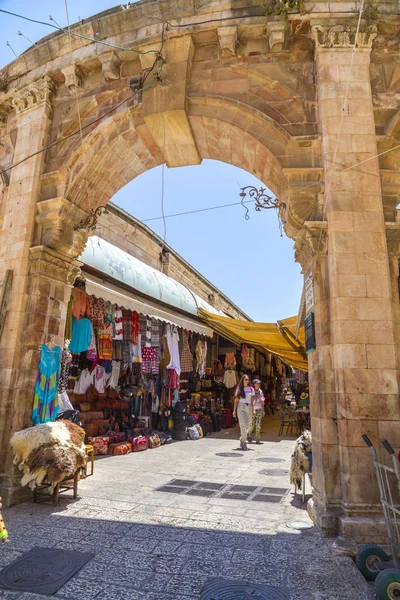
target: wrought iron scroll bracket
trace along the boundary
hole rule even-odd
[[[99,217],[103,214],[108,214],[109,211],[107,210],[106,206],[101,206],[95,209],[90,209],[89,215],[74,226],[74,231],[84,230],[91,231],[91,232],[95,231]]]

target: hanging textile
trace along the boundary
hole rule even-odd
[[[123,318],[122,309],[118,307],[116,307],[115,314],[115,332],[114,339],[122,341],[123,339]]]
[[[104,328],[105,316],[106,316],[105,311],[105,304],[103,298],[97,298],[92,294],[89,298],[89,304],[91,317],[94,328]]]
[[[72,310],[72,314],[75,319],[78,320],[84,317],[90,317],[91,315],[89,301],[89,297],[85,290],[82,289],[74,288],[72,293],[74,300]]]
[[[61,347],[57,346],[51,349],[44,343],[41,347],[41,353],[37,379],[35,388],[34,401],[32,415],[32,421],[36,424],[53,421],[59,412],[58,395],[58,387],[61,355],[62,351]]]
[[[113,356],[112,354],[113,348],[113,339],[112,341],[113,328],[112,323],[108,323],[103,329],[99,331],[98,336],[98,360],[112,360]]]
[[[185,373],[190,373],[193,369],[193,358],[190,347],[189,340],[188,332],[183,330],[182,338],[182,342],[181,365],[181,371]]]
[[[166,329],[166,337],[169,351],[170,355],[170,361],[166,368],[175,370],[178,376],[179,376],[181,372],[181,368],[179,350],[179,335],[177,327],[174,325],[167,324]]]
[[[61,393],[65,392],[67,390],[69,381],[72,364],[72,354],[68,348],[63,348],[61,356],[61,360],[60,373],[58,385],[58,392]]]
[[[74,316],[72,319],[72,337],[71,342],[69,347],[70,351],[74,354],[78,354],[82,352],[86,352],[88,349],[90,344],[92,331],[92,326],[91,321],[87,318],[82,318],[77,320]]]

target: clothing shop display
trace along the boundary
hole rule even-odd
[[[97,391],[101,394],[103,394],[105,390],[105,370],[103,366],[97,365],[96,366],[94,370],[94,385]]]
[[[58,386],[58,392],[61,393],[65,392],[67,390],[69,381],[72,364],[72,354],[69,348],[69,343],[62,351],[61,355],[61,359],[60,372]]]
[[[41,347],[41,352],[35,389],[32,416],[32,420],[34,424],[45,423],[49,421],[53,421],[59,412],[58,395],[58,387],[62,349],[58,346],[50,347],[44,343]]]
[[[105,309],[105,304],[103,298],[97,298],[93,295],[89,297],[89,302],[90,314],[92,321],[93,327],[98,328],[104,328],[105,318],[106,314]]]
[[[112,360],[113,356],[112,354],[113,346],[112,333],[113,335],[113,327],[111,323],[105,325],[104,329],[100,330],[98,336],[98,356],[99,360],[105,359],[106,360]]]
[[[142,348],[142,369],[144,373],[158,374],[159,370],[158,348],[148,347]]]
[[[236,365],[236,361],[235,354],[232,352],[230,352],[225,355],[225,365],[224,363],[225,369],[235,369]]]
[[[166,337],[169,351],[170,355],[170,361],[166,369],[174,369],[179,376],[181,372],[180,356],[179,353],[179,337],[178,328],[174,325],[167,324],[166,329]]]
[[[123,316],[121,308],[117,307],[116,306],[115,315],[115,330],[114,339],[117,340],[122,341],[123,339]]]
[[[234,388],[237,384],[238,383],[237,378],[237,373],[234,369],[229,369],[225,371],[224,376],[223,382],[226,388],[230,389]]]
[[[193,358],[190,347],[188,333],[185,331],[183,331],[182,336],[182,341],[181,364],[181,371],[185,373],[193,371]]]
[[[68,394],[66,390],[59,392],[58,393],[58,397],[59,409],[60,413],[69,410],[74,410],[69,398]]]
[[[74,393],[81,395],[86,394],[86,393],[93,382],[93,374],[88,369],[84,369],[80,374],[79,378],[77,379],[75,384]]]
[[[92,327],[91,321],[87,318],[80,318],[78,321],[73,315],[72,320],[72,337],[71,342],[69,347],[70,351],[74,354],[78,354],[82,352],[86,352],[89,347],[91,339]]]
[[[89,297],[85,290],[83,289],[74,288],[73,293],[73,297],[74,299],[72,309],[72,314],[75,319],[78,320],[84,317],[90,317],[91,315],[90,310]]]

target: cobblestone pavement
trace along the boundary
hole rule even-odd
[[[218,437],[177,443],[142,453],[118,457],[99,457],[95,464],[95,475],[80,483],[78,501],[61,497],[59,505],[26,503],[3,511],[10,536],[10,544],[0,547],[0,567],[5,566],[35,546],[91,551],[96,555],[54,597],[66,600],[195,600],[207,580],[217,577],[269,584],[286,589],[290,600],[370,600],[367,586],[350,559],[336,557],[331,554],[329,541],[323,540],[315,529],[299,532],[287,526],[294,520],[309,520],[300,497],[295,498],[291,489],[281,502],[259,502],[250,500],[222,498],[220,492],[211,496],[194,496],[156,491],[174,478],[246,486],[264,486],[289,489],[288,472],[293,439],[270,437],[261,445],[252,445],[246,454],[237,450],[236,432],[221,432]],[[0,590],[0,599],[37,600],[46,596]],[[216,456],[220,453],[227,453],[234,456]]]

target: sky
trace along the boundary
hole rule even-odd
[[[303,281],[299,265],[294,262],[293,241],[285,236],[281,237],[275,210],[255,211],[254,206],[248,204],[250,220],[245,220],[245,210],[241,205],[166,219],[166,242],[255,321],[272,322],[297,314]],[[164,170],[164,214],[167,215],[239,202],[240,188],[249,185],[268,187],[268,181],[261,182],[250,173],[219,161],[204,160],[202,165]],[[150,220],[161,216],[162,180],[162,167],[158,167],[141,175],[122,188],[111,200],[147,224],[164,239],[164,223],[162,219]],[[0,67],[13,60],[14,55],[6,43],[8,41],[17,55],[26,50],[31,44],[18,31],[34,42],[51,33],[52,29],[0,13]],[[0,0],[0,8],[48,23],[50,14],[62,27],[66,26],[65,0],[43,0],[39,3],[31,0]],[[68,0],[69,19],[72,23],[117,5],[116,0]]]

